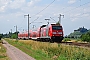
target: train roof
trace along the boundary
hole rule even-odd
[[[50,24],[53,25],[59,25],[62,26],[60,24]]]

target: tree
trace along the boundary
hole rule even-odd
[[[11,37],[11,38],[16,39],[17,37],[17,35],[16,34],[12,34]]]
[[[60,24],[59,21],[56,23],[57,25]]]
[[[0,41],[2,37],[2,34],[0,34]]]
[[[82,41],[85,41],[90,42],[90,32],[89,30],[86,34],[82,34],[81,37]]]
[[[15,32],[11,34],[11,38],[16,39],[18,38],[18,33],[20,32]]]

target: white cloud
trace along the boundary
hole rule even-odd
[[[61,0],[56,0],[59,1]]]
[[[11,0],[0,0],[0,12],[4,12],[8,4]]]
[[[9,22],[11,20],[6,20]]]
[[[24,13],[20,12],[18,12],[14,14],[16,15],[14,16],[18,17],[24,15]]]
[[[32,0],[26,4],[29,6],[32,6],[36,3],[42,0]]]
[[[83,14],[82,17],[85,17],[90,16],[90,14],[86,13],[87,14]]]
[[[56,13],[52,15],[56,16],[60,16],[59,15],[58,13]]]
[[[34,1],[32,0],[30,2],[29,1],[27,5],[29,6],[32,6],[34,3]]]
[[[40,15],[40,14],[35,17],[42,17],[44,15]]]
[[[4,5],[8,5],[6,4],[10,3],[8,2],[12,0],[0,0],[0,7]]]
[[[74,18],[70,21],[74,22],[79,18]]]
[[[3,7],[0,7],[0,12],[4,12],[5,10],[5,6],[1,6]]]
[[[11,9],[16,9],[21,7],[25,4],[25,0],[13,0],[15,1],[10,1],[10,5],[9,5]]]
[[[69,0],[68,3],[71,4],[75,3],[77,1],[75,0]]]

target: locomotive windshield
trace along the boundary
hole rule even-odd
[[[62,30],[62,27],[60,26],[52,26],[52,29],[55,30]]]

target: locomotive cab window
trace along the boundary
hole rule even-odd
[[[62,27],[60,26],[52,26],[52,29],[55,30],[62,30]]]

